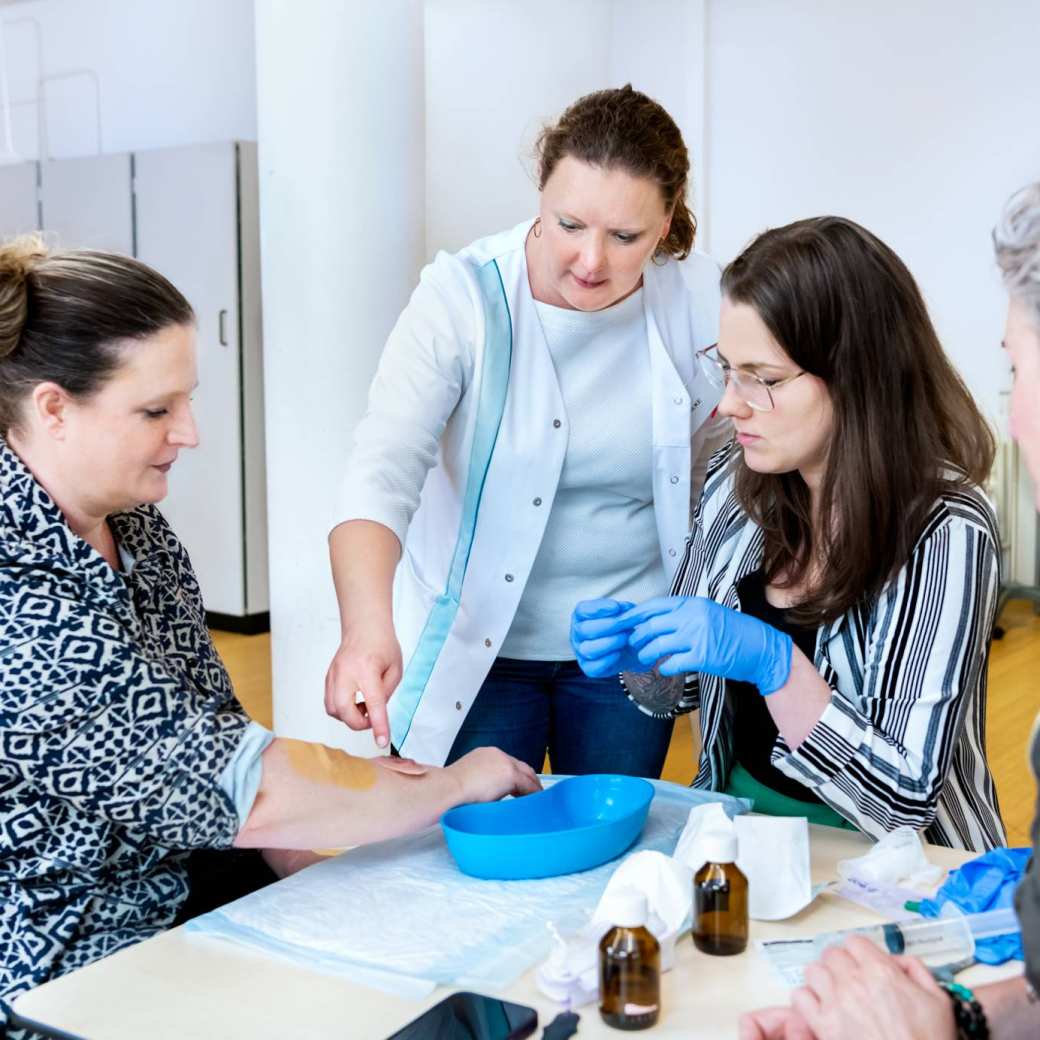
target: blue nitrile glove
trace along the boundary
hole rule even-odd
[[[606,598],[579,601],[572,614],[570,640],[578,664],[588,677],[599,678],[625,671],[645,672],[651,669],[641,664],[629,642],[632,626],[628,624],[619,627],[616,622],[617,617],[633,607],[633,603]]]
[[[662,676],[690,672],[701,672],[754,684],[764,696],[774,693],[786,683],[791,670],[792,642],[790,637],[764,622],[701,597],[660,597],[644,602],[615,619],[616,627],[633,626],[629,640],[644,668],[651,668],[657,662]]]
[[[1026,871],[1032,850],[1026,847],[1018,848],[996,848],[965,863],[951,871],[934,898],[920,901],[920,912],[926,917],[937,917],[946,903],[951,902],[966,914],[977,913],[1013,906],[1014,892]],[[976,945],[975,957],[980,963],[1000,964],[1010,959],[1023,959],[1021,932],[979,940]]]

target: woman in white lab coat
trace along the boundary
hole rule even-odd
[[[342,623],[342,641],[327,672],[325,709],[355,729],[373,728],[376,743],[425,762],[449,762],[480,744],[498,746],[540,769],[547,751],[555,773],[616,772],[660,776],[672,723],[645,717],[626,702],[615,678],[589,679],[577,668],[567,635],[571,606],[590,591],[632,603],[665,590],[683,543],[707,457],[726,432],[712,418],[719,394],[700,373],[693,355],[718,337],[718,268],[692,250],[696,223],[685,202],[689,161],[679,129],[660,105],[628,86],[581,97],[538,139],[539,216],[430,263],[388,341],[348,461],[330,549]]]

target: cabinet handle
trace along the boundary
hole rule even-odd
[[[224,346],[228,345],[226,329],[226,321],[228,313],[226,309],[219,310],[218,321],[218,334],[220,344]]]

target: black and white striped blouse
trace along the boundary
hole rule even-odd
[[[985,757],[985,718],[989,645],[999,585],[999,539],[993,510],[980,489],[967,487],[950,491],[937,500],[906,564],[873,603],[855,608],[819,630],[813,663],[832,689],[832,699],[815,726],[795,752],[778,736],[771,762],[784,773],[814,790],[825,803],[874,838],[905,823],[923,832],[928,842],[978,851],[1007,843],[994,784]],[[738,504],[733,485],[739,450],[731,444],[712,459],[694,526],[672,585],[672,594],[705,596],[738,611],[737,582],[762,565],[764,534]],[[702,752],[694,788],[724,789],[734,760],[732,705],[727,703],[726,680],[709,674],[689,675],[681,698],[667,715],[701,709]],[[648,711],[637,684],[629,683],[630,695]]]

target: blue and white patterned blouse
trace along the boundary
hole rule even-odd
[[[0,1035],[3,1031],[4,1003],[23,991],[161,931],[171,923],[189,891],[182,861],[193,847],[230,847],[241,824],[233,790],[221,782],[251,728],[206,628],[200,591],[185,551],[155,506],[144,506],[109,518],[118,544],[135,562],[130,574],[114,571],[97,551],[73,533],[55,503],[8,446],[0,440]]]

